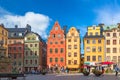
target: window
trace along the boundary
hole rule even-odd
[[[74,45],[74,49],[77,49],[77,45]]]
[[[99,53],[100,51],[101,53],[102,49],[99,45],[98,50]]]
[[[28,60],[26,60],[25,63],[28,64]]]
[[[16,59],[17,55],[15,53],[14,55],[14,59]]]
[[[64,49],[62,47],[60,50],[60,53],[63,53],[64,51]]]
[[[20,48],[19,46],[19,50],[22,50],[21,46]]]
[[[50,53],[52,53],[52,48],[50,48]]]
[[[116,37],[116,33],[113,33],[113,37]]]
[[[107,40],[107,45],[110,45],[110,40]]]
[[[116,45],[116,40],[113,40],[113,45]]]
[[[110,53],[110,48],[107,48],[107,53]]]
[[[74,39],[74,42],[77,42],[77,39]]]
[[[37,55],[37,51],[35,51],[35,57]]]
[[[98,32],[96,32],[95,35],[98,35]]]
[[[60,36],[62,35],[58,34],[58,38],[62,37]]]
[[[34,51],[30,51],[30,55],[32,55],[32,52]]]
[[[26,45],[25,43],[25,47],[28,47],[27,43]]]
[[[68,42],[71,42],[71,39],[68,39]]]
[[[50,41],[50,44],[52,44],[52,41]]]
[[[102,61],[102,57],[100,56],[98,56],[98,61]]]
[[[87,40],[87,44],[90,44],[90,40]]]
[[[86,52],[90,52],[90,47],[86,47]]]
[[[58,49],[56,47],[55,49],[55,53],[58,53]]]
[[[117,51],[117,49],[115,48],[113,48],[113,53],[116,53]]]
[[[73,36],[74,36],[74,33],[70,34]]]
[[[71,60],[68,60],[68,64],[70,65],[71,64]]]
[[[55,30],[58,30],[58,27],[55,27]]]
[[[71,53],[69,51],[68,56],[69,57],[71,57]]]
[[[5,39],[5,45],[7,45],[7,39]]]
[[[37,47],[37,44],[35,44],[35,47]]]
[[[77,60],[74,60],[74,65],[78,64],[77,63]]]
[[[107,56],[107,61],[110,61],[110,56]]]
[[[14,50],[16,50],[16,47],[14,47]]]
[[[77,52],[74,52],[74,57],[77,57]]]
[[[35,60],[35,64],[37,64],[37,60]]]
[[[55,43],[56,44],[58,44],[57,40]]]
[[[120,56],[118,56],[118,62],[120,62]]]
[[[116,62],[117,60],[117,56],[113,56],[113,62]]]
[[[55,34],[53,34],[52,37],[55,38]]]
[[[30,64],[32,64],[32,60],[30,60]]]
[[[27,40],[30,40],[30,38],[27,38]]]
[[[2,30],[2,35],[4,35],[4,30]]]
[[[20,52],[18,56],[19,56],[20,59],[22,57]]]
[[[68,49],[71,49],[71,45],[68,45]]]
[[[92,60],[95,61],[96,61],[96,56],[92,56]]]
[[[107,33],[107,37],[111,36],[110,35],[110,33]]]
[[[90,34],[91,37],[93,35],[91,31]]]
[[[63,41],[59,42],[62,44],[63,44]]]
[[[30,47],[32,47],[32,44],[30,44]]]
[[[96,52],[96,47],[92,47],[92,52]]]
[[[97,42],[94,40],[92,40],[92,43],[95,44]]]
[[[11,40],[10,39],[9,44],[11,44]]]
[[[90,61],[90,56],[87,56],[87,61]]]
[[[21,66],[21,62],[19,62],[18,65]]]
[[[50,62],[52,62],[52,58],[50,58]]]
[[[101,43],[101,39],[100,40],[99,38],[98,43]]]
[[[60,61],[63,62],[65,60],[62,58],[60,58]]]
[[[26,51],[26,56],[28,56],[28,51]]]
[[[55,62],[58,62],[58,58],[55,58]]]
[[[16,65],[16,61],[14,61],[13,63],[14,67]]]

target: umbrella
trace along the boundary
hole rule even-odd
[[[115,63],[111,62],[107,62],[109,61],[105,62],[101,62],[100,64],[105,65],[110,65]]]
[[[91,67],[87,65],[82,65],[84,66],[80,66],[82,67],[80,68]]]

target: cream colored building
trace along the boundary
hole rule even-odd
[[[75,69],[80,68],[80,36],[79,32],[75,27],[71,27],[69,31],[66,36],[66,66],[69,68],[74,68]]]
[[[106,44],[105,43],[106,51],[106,61],[111,61],[120,65],[120,26],[118,25],[111,25],[109,26],[105,26],[103,27],[104,29],[105,42]]]

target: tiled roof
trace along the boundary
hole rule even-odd
[[[118,25],[111,25],[107,26],[103,26],[103,29],[106,30],[110,30],[116,28],[118,28]]]
[[[25,32],[26,30],[26,28],[7,28],[9,32]]]

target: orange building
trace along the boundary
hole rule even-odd
[[[51,31],[50,32],[47,43],[47,65],[49,68],[52,67],[61,67],[65,66],[65,61],[66,63],[65,59],[66,61],[65,56],[66,58],[65,53],[66,53],[65,46],[65,39],[64,30],[62,30],[58,22],[56,21]]]

